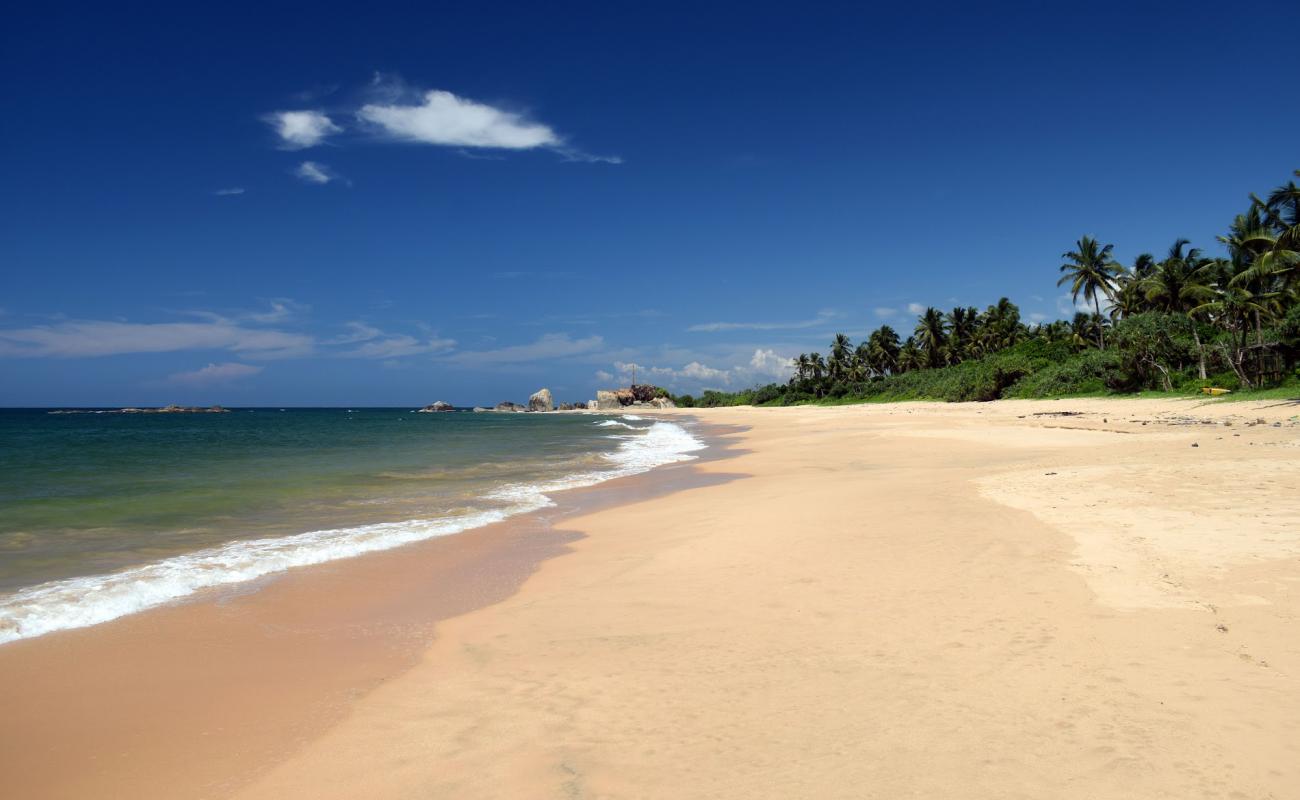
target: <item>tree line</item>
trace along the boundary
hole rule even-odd
[[[1249,389],[1296,380],[1293,373],[1300,351],[1300,188],[1293,179],[1262,197],[1251,194],[1249,205],[1217,239],[1226,254],[1212,257],[1186,239],[1177,239],[1160,258],[1145,252],[1126,265],[1113,258],[1114,245],[1084,235],[1062,257],[1058,285],[1067,286],[1074,301],[1093,310],[1077,312],[1072,319],[1033,324],[1022,322],[1019,308],[1006,297],[987,307],[925,308],[906,337],[886,323],[855,345],[846,334],[836,334],[825,355],[814,351],[796,356],[790,381],[735,393],[708,391],[699,399],[687,395],[676,398],[683,405],[721,405],[745,402],[798,402],[828,398],[871,398],[942,383],[937,375],[933,380],[900,380],[908,374],[947,370],[943,377],[970,381],[982,371],[954,367],[988,361],[986,373],[1006,368],[1008,374],[992,380],[1000,392],[1041,369],[1054,368],[1053,378],[1042,387],[1126,390],[1153,388],[1171,391],[1193,382],[1231,384],[1227,388]],[[1075,384],[1060,367],[1071,361],[1080,373]],[[998,358],[1015,352],[1023,359]]]

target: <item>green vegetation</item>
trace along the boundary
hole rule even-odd
[[[884,324],[855,347],[847,335],[837,333],[826,356],[814,352],[797,356],[791,380],[738,392],[707,391],[673,398],[680,406],[776,405],[914,400],[981,401],[1007,397],[1024,398],[1136,393],[1146,391],[1197,393],[1204,387],[1226,388],[1254,397],[1300,397],[1300,188],[1293,179],[1262,199],[1252,194],[1249,210],[1233,219],[1226,234],[1218,237],[1227,257],[1210,258],[1180,238],[1161,260],[1143,253],[1128,267],[1112,258],[1113,245],[1084,236],[1062,258],[1060,283],[1094,310],[1075,314],[1074,319],[1026,326],[1016,305],[1004,297],[981,312],[975,307],[925,310],[906,339]]]

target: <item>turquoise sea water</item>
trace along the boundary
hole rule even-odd
[[[226,414],[51,414],[44,410],[0,410],[0,642],[105,620],[191,594],[206,587],[251,579],[271,572],[454,533],[549,505],[549,493],[642,471],[685,458],[703,445],[680,425],[625,416],[448,413],[420,414],[404,409],[238,409]]]

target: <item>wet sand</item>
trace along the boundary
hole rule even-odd
[[[840,797],[1093,798],[1292,797],[1300,783],[1300,430],[1300,404],[1135,400],[1067,400],[959,405],[919,404],[694,411],[704,422],[735,426],[729,457],[628,480],[624,494],[531,532],[483,531],[300,572],[220,603],[195,603],[0,648],[0,679],[8,709],[0,768],[25,780],[16,796],[315,798],[518,797]],[[123,721],[109,724],[77,702],[108,702]],[[305,719],[297,691],[332,698]],[[265,658],[285,668],[269,685],[258,666]],[[682,478],[653,497],[641,494],[673,474]],[[157,732],[177,725],[191,733],[165,741]],[[355,620],[395,620],[378,633]]]

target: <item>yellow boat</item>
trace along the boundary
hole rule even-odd
[[[1202,387],[1200,391],[1204,394],[1216,396],[1230,393],[1232,391],[1224,388],[1210,387]]]

